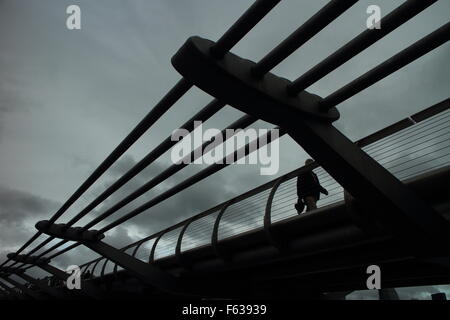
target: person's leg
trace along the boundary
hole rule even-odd
[[[304,199],[304,201],[306,205],[306,211],[310,211],[318,208],[316,204],[317,200],[314,196],[306,196]]]

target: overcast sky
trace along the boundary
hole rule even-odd
[[[170,58],[189,36],[198,35],[216,41],[253,1],[247,0],[97,0],[93,1],[61,0],[0,0],[0,262],[8,252],[16,250],[35,233],[34,224],[41,219],[48,219],[141,119],[181,77],[170,64]],[[448,98],[450,69],[448,61],[450,46],[446,44],[340,105],[341,118],[335,125],[353,140],[360,138],[436,103]],[[217,204],[275,177],[259,176],[259,166],[231,166],[107,234],[108,242],[123,246]],[[308,89],[324,97],[447,22],[450,2],[444,0],[438,2]],[[367,18],[366,9],[370,4],[378,4],[385,15],[404,1],[398,0],[361,0],[272,71],[278,75],[293,80],[364,30]],[[212,99],[194,87],[150,130],[58,221],[64,222],[80,211],[85,205],[165,138]],[[256,62],[329,1],[327,0],[284,0],[231,51]],[[94,211],[81,225],[171,164],[167,153]],[[300,166],[307,156],[289,137],[283,137],[280,146],[280,175]],[[123,213],[203,168],[197,165],[181,172],[120,212]],[[207,122],[206,126],[222,129],[243,114],[227,106]],[[66,7],[72,4],[80,5],[82,13],[82,29],[69,31],[66,27]],[[85,262],[96,256],[83,247],[57,260],[60,265]],[[270,124],[259,122],[256,127],[271,128]]]

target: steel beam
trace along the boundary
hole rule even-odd
[[[255,76],[260,77],[264,75],[285,59],[296,50],[317,34],[324,28],[348,9],[355,4],[359,0],[332,0],[308,20],[275,48],[271,51],[255,65],[252,71]]]
[[[408,0],[381,19],[382,29],[367,29],[321,62],[309,70],[289,85],[288,89],[288,93],[294,96],[342,65],[403,24],[436,2],[438,0]]]
[[[377,82],[385,77],[402,68],[408,64],[445,43],[450,39],[450,23],[447,23],[436,30],[390,58],[382,63],[328,96],[321,102],[321,108],[331,108],[337,105]]]
[[[114,266],[113,271],[114,277],[117,277],[118,271],[118,266],[120,266],[116,263]],[[124,252],[128,249],[122,248],[117,250],[120,250],[118,251]]]
[[[220,58],[227,52],[236,44],[268,13],[282,0],[256,0],[252,6],[229,28],[217,42],[214,48],[212,48],[211,52],[215,57]]]

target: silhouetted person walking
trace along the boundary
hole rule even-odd
[[[310,211],[317,208],[316,204],[320,197],[320,192],[328,196],[328,191],[320,185],[319,179],[315,173],[311,171],[307,171],[298,175],[297,182],[297,188],[298,202],[295,204],[298,214],[301,214],[306,206],[306,211]],[[314,162],[312,159],[307,159],[304,164],[307,165]]]

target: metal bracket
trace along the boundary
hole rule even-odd
[[[99,234],[96,230],[92,230],[80,231],[83,229],[80,227],[69,227],[65,224],[52,224],[49,220],[39,221],[36,225],[36,229],[43,233],[54,237],[71,241],[79,242],[86,241],[95,241],[100,240],[104,238],[104,234]]]
[[[193,217],[188,220],[183,226],[178,237],[175,250],[175,255],[177,259],[179,264],[184,268],[188,270],[191,270],[191,265],[190,261],[187,261],[187,259],[182,257],[181,252],[181,248],[183,237],[188,227],[196,218],[194,215]]]
[[[336,108],[326,111],[321,110],[320,105],[321,97],[304,91],[296,96],[288,96],[286,88],[290,81],[269,73],[261,78],[253,76],[252,69],[256,64],[252,61],[241,58],[229,52],[222,59],[218,60],[210,54],[210,49],[214,46],[215,42],[195,36],[189,38],[172,58],[171,62],[175,69],[197,86],[218,99],[227,103],[244,112],[269,122],[281,123],[286,113],[295,118],[300,115],[313,118],[328,123],[335,121],[339,118],[339,113]],[[227,86],[232,82],[232,87]],[[273,108],[274,103],[277,107]]]
[[[161,232],[161,233],[156,239],[152,247],[149,257],[149,263],[152,264],[154,263],[155,259],[155,253],[157,245],[159,241],[165,233],[166,232]]]
[[[21,263],[35,265],[46,264],[50,262],[50,260],[45,258],[39,258],[36,256],[31,256],[20,254],[12,253],[8,253],[7,255],[8,259],[10,259],[16,262],[20,262]]]

